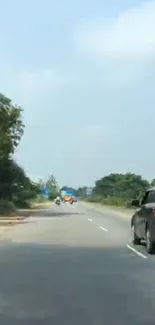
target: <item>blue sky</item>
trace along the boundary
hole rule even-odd
[[[155,112],[155,1],[127,0],[112,0],[108,1],[98,0],[51,1],[51,0],[37,1],[5,0],[0,2],[1,11],[0,32],[0,91],[12,98],[14,102],[23,106],[24,110],[25,133],[15,157],[33,179],[49,177],[50,172],[54,174],[61,185],[65,184],[74,186],[85,185],[92,185],[96,179],[112,172],[134,172],[150,179],[155,177],[155,153],[154,146],[155,130],[154,126]]]

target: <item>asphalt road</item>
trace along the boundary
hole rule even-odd
[[[147,256],[144,246],[133,248],[130,242],[129,220],[108,211],[99,212],[76,203],[75,205],[62,204],[58,207],[54,205],[48,210],[42,211],[35,216],[29,218],[27,224],[14,226],[1,235],[0,258],[0,325],[33,325],[37,324],[52,325],[136,325],[153,325],[155,321],[155,256]]]

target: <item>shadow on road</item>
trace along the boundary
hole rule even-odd
[[[22,214],[24,217],[25,218],[32,216],[35,217],[59,217],[77,215],[85,215],[85,213],[79,212],[74,212],[76,211],[72,212],[70,211],[66,212],[68,211],[65,212],[61,210],[61,211],[49,209],[37,209],[39,210],[35,210],[23,211]]]
[[[36,217],[34,216],[39,217],[39,216],[42,217],[65,217],[77,215],[85,215],[85,213],[73,212],[64,212],[60,211],[62,212],[52,211],[53,210],[49,211],[45,210],[43,214],[43,212],[39,214],[35,215],[32,216]]]

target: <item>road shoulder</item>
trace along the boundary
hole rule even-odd
[[[135,211],[134,209],[130,209],[114,207],[109,206],[105,205],[102,205],[97,203],[85,202],[83,201],[79,203],[81,204],[81,205],[89,209],[91,209],[102,213],[102,212],[113,216],[117,216],[122,218],[125,219],[130,220]]]
[[[17,212],[9,216],[0,216],[0,236],[1,236],[11,229],[12,229],[12,225],[13,226],[25,223],[27,218],[34,216],[38,214],[38,212],[42,212],[40,211],[51,209],[53,202],[48,202],[44,203],[40,203],[36,204],[31,208],[27,209],[18,209]]]

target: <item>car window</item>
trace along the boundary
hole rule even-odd
[[[150,191],[146,193],[148,194],[147,195],[144,199],[144,200],[143,204],[150,203],[155,203],[155,191]]]
[[[148,202],[147,201],[147,200],[150,192],[148,191],[147,191],[142,199],[141,204],[142,205]]]

